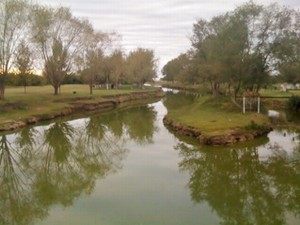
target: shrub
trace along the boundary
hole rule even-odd
[[[300,96],[294,96],[294,95],[290,97],[288,102],[289,106],[290,109],[294,111],[299,111],[300,107]]]

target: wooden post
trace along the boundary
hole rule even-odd
[[[260,97],[258,97],[257,101],[259,102],[257,103],[258,105],[257,113],[260,113]]]
[[[246,97],[244,95],[243,100],[243,112],[245,115],[246,109]]]

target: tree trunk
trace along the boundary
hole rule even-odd
[[[211,84],[212,94],[214,97],[218,97],[219,95],[219,84],[217,82],[211,81]]]
[[[90,94],[91,96],[93,93],[93,85],[91,84],[89,84]]]
[[[58,95],[59,91],[59,87],[60,86],[56,85],[52,87],[54,87],[54,95]]]
[[[5,91],[5,75],[1,74],[3,75],[0,75],[0,100],[3,100],[4,99]]]
[[[107,76],[106,81],[106,89],[108,90],[109,89],[108,78]]]
[[[238,92],[239,94],[241,84],[240,81],[236,87],[234,87],[234,98],[236,99]]]

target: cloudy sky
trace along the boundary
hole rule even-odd
[[[168,61],[186,51],[190,46],[189,38],[192,33],[192,25],[200,18],[208,19],[231,10],[249,0],[83,0],[36,0],[41,4],[55,6],[65,6],[70,7],[75,16],[86,18],[92,23],[95,29],[108,32],[115,31],[122,36],[121,44],[126,53],[138,47],[149,48],[154,49],[156,57],[159,61],[159,68],[163,67]],[[278,3],[294,8],[300,9],[300,0],[277,0]],[[259,4],[267,4],[275,2],[271,0],[256,0],[255,2]]]

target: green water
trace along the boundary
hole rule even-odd
[[[200,146],[190,140],[177,137],[164,127],[162,120],[167,111],[166,107],[174,107],[178,104],[190,104],[194,98],[182,99],[177,97],[145,106],[141,106],[67,121],[62,120],[46,125],[27,128],[15,133],[0,136],[0,224],[7,225],[80,225],[110,225],[129,224],[133,225],[204,224],[259,224],[263,225],[274,224],[300,224],[300,146],[299,133],[285,130],[272,132],[266,137],[250,142],[229,147],[217,148]]]

